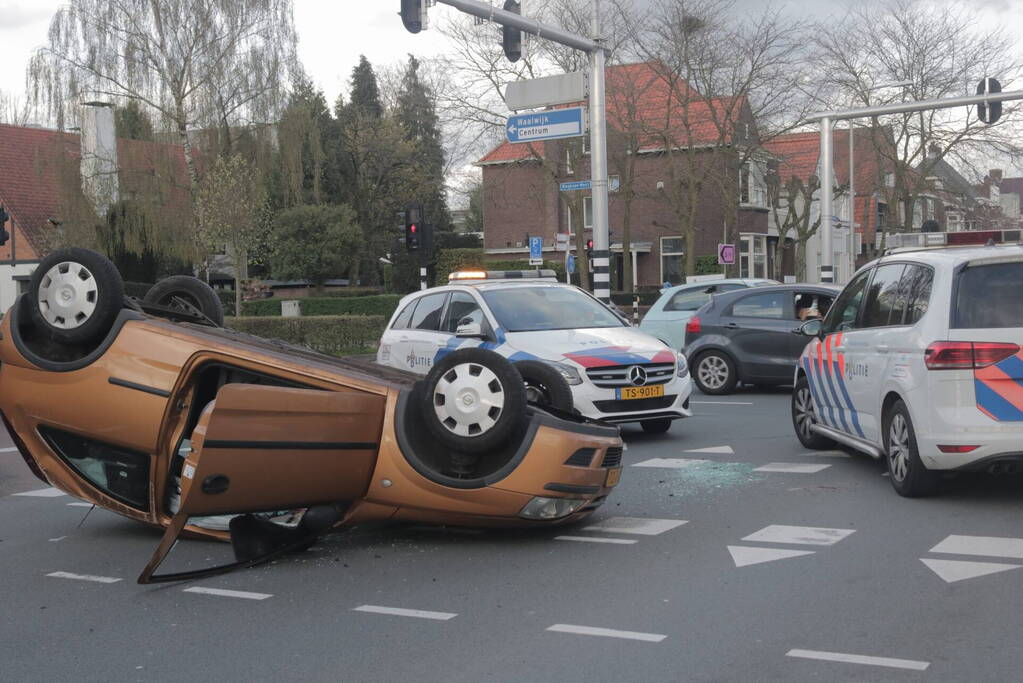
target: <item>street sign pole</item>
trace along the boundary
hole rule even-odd
[[[593,41],[598,47],[590,53],[591,82],[590,87],[591,180],[592,184],[593,228],[593,294],[604,303],[610,302],[610,256],[608,202],[605,84],[605,52],[600,46],[602,40],[601,27],[600,0],[592,0],[592,19]]]

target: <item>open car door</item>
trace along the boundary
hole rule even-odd
[[[180,506],[148,565],[138,579],[141,584],[198,578],[256,564],[306,544],[340,519],[347,504],[365,495],[375,466],[386,403],[384,396],[355,391],[324,391],[245,384],[226,384],[204,411],[192,435],[192,449],[182,466]],[[230,523],[237,562],[215,568],[172,574],[154,575],[192,516],[239,514]],[[300,509],[308,509],[297,527],[288,529],[245,513]]]

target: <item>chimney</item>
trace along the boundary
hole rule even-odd
[[[1002,181],[1003,173],[1001,169],[990,169],[989,172],[989,177],[994,185],[999,186]]]
[[[81,160],[80,167],[83,192],[100,216],[105,216],[111,204],[118,202],[119,194],[117,142],[115,128],[113,107],[110,103],[96,102],[89,102],[82,105],[81,118]]]

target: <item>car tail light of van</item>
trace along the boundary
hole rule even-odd
[[[701,322],[698,316],[693,316],[687,321],[685,329],[685,334],[699,334],[701,331]]]
[[[975,445],[937,445],[938,449],[943,453],[948,454],[957,454],[970,453],[981,446]]]
[[[982,342],[935,342],[930,345],[925,352],[925,364],[929,370],[947,370],[978,369],[993,365],[1019,352],[1019,345],[1012,343]]]

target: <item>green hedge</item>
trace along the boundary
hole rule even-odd
[[[504,270],[530,270],[538,267],[529,265],[528,259],[494,260],[485,259],[484,249],[465,249],[448,249],[439,253],[435,265],[435,286],[447,285],[449,273],[459,270],[478,269],[493,271]],[[541,268],[554,270],[560,280],[564,281],[564,261],[549,261],[545,261]]]
[[[402,296],[394,294],[360,297],[312,297],[297,299],[300,303],[302,316],[357,315],[377,315],[390,318]],[[242,308],[244,316],[281,316],[281,302],[288,299],[272,298],[243,303]]]
[[[225,320],[225,327],[266,338],[277,339],[306,346],[326,354],[341,355],[375,351],[388,319],[382,316],[338,316],[278,317],[255,317],[229,318]]]

